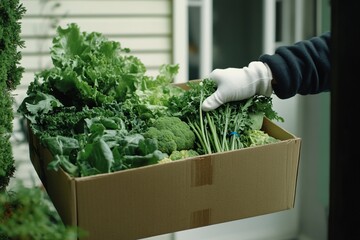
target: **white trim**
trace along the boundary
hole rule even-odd
[[[292,43],[293,35],[296,31],[296,29],[292,32],[292,28],[296,27],[296,25],[292,23],[291,19],[293,18],[293,14],[296,21],[298,17],[299,16],[297,8],[294,9],[295,4],[297,4],[293,2],[298,2],[298,0],[293,1],[285,0],[277,0],[277,2],[281,2],[282,6],[281,13],[274,13],[277,14],[281,14],[282,16],[282,22],[281,24],[282,28],[280,29],[282,37],[281,41],[277,42],[277,46],[284,45],[288,45],[286,44]],[[295,6],[298,7],[300,6]]]
[[[302,40],[304,32],[303,33],[304,15],[304,1],[302,0],[296,0],[295,3],[295,10],[294,8],[295,16],[295,26],[294,39],[296,42]]]
[[[198,7],[201,7],[202,3],[202,0],[188,0],[188,6],[191,7],[196,7],[194,6]]]
[[[263,8],[264,18],[263,27],[263,53],[270,54],[272,54],[275,48],[275,0],[263,0]]]
[[[212,50],[212,43],[213,45],[212,38],[212,0],[203,0],[202,2],[201,13],[201,28],[200,41],[201,45],[200,50],[200,66],[199,77],[202,78],[206,77],[212,70],[212,57],[213,59]]]
[[[323,15],[322,8],[322,2],[324,1],[320,0],[316,0],[316,17],[317,15],[316,20],[316,33],[317,35],[321,34],[322,30],[322,19]]]
[[[173,56],[173,60],[175,64],[179,64],[179,72],[173,81],[176,83],[188,82],[188,10],[187,1],[181,0],[173,0]]]

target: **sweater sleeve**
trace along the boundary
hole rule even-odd
[[[274,93],[280,98],[283,99],[289,98],[297,94],[303,95],[320,93],[321,92],[330,91],[330,32],[326,32],[321,36],[298,42],[290,46],[284,46],[277,48],[273,55],[267,55],[267,54],[260,56],[259,60],[267,64],[271,69],[273,77],[276,82],[273,86]]]

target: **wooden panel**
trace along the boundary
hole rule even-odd
[[[22,2],[28,11],[24,17],[50,16],[50,14],[53,16],[87,16],[91,15],[96,16],[121,15],[168,15],[171,11],[171,1],[167,0],[151,0],[153,1],[145,0],[130,0],[126,1],[102,0],[93,1],[85,0],[65,0],[59,1],[59,4],[53,1],[47,1],[49,2],[42,1],[42,3],[38,0],[27,0]]]

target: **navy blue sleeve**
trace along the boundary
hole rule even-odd
[[[260,56],[259,60],[267,64],[271,69],[275,83],[273,87],[274,92],[279,98],[284,99],[289,98],[297,94],[305,95],[310,94],[314,94],[322,92],[330,91],[330,40],[331,36],[329,31],[320,36],[298,42],[290,46],[284,46],[277,48],[273,55],[267,55],[267,54]]]

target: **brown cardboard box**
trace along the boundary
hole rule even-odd
[[[89,235],[86,239],[126,240],[143,238],[183,230],[241,219],[290,209],[294,207],[301,140],[265,118],[263,125],[263,130],[272,136],[283,141],[276,143],[228,152],[202,156],[168,163],[149,166],[112,173],[80,178],[72,178],[63,171],[52,171],[45,169],[52,156],[48,150],[43,148],[36,137],[30,133],[30,155],[34,166],[60,216],[65,224],[75,225],[87,231]]]

